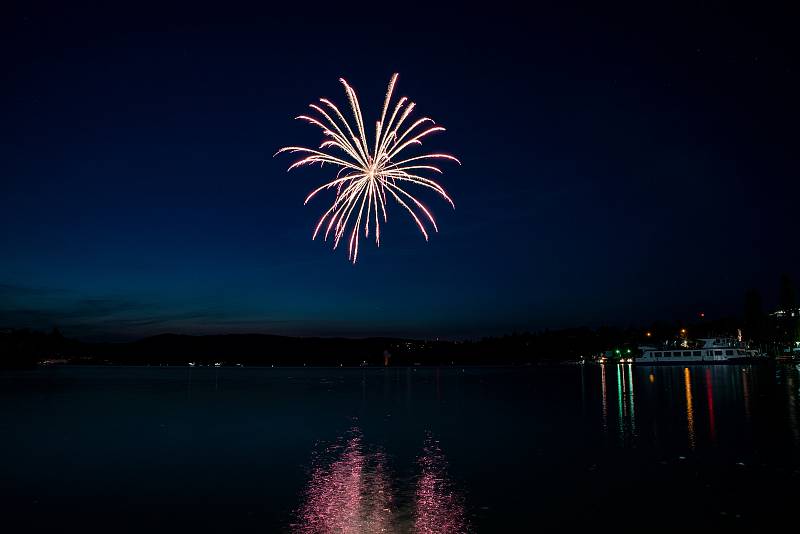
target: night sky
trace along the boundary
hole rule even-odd
[[[64,1],[50,5],[25,2],[0,14],[3,63],[0,102],[0,327],[60,328],[66,334],[89,339],[125,339],[166,332],[198,333],[255,332],[301,335],[468,337],[550,327],[620,325],[740,313],[746,288],[760,288],[767,306],[776,303],[779,274],[788,272],[800,283],[798,233],[800,78],[796,17],[755,3],[746,11],[714,4],[682,9],[539,7],[520,12],[496,3],[447,11],[425,4],[374,4],[359,13],[295,2],[281,10],[264,2],[260,11],[223,2],[213,9],[193,3],[181,8],[77,8]],[[292,119],[320,96],[347,105],[338,77],[345,77],[358,92],[368,125],[375,122],[391,73],[401,73],[396,92],[417,102],[418,116],[430,115],[449,130],[431,138],[425,147],[457,154],[464,166],[446,165],[441,181],[456,202],[455,210],[434,194],[419,194],[436,215],[440,230],[427,244],[398,205],[391,209],[380,249],[364,240],[355,267],[343,250],[310,238],[330,195],[303,206],[305,195],[330,175],[316,167],[285,173],[293,158],[272,155],[285,144],[312,146],[321,141],[320,131]]]

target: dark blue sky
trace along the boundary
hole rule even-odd
[[[652,320],[739,313],[746,288],[761,288],[767,305],[775,301],[779,273],[800,274],[797,240],[800,65],[790,14],[759,6],[755,12],[714,5],[647,11],[640,8],[484,7],[447,10],[420,3],[350,12],[311,7],[239,9],[226,2],[208,10],[194,3],[182,8],[82,8],[26,2],[0,16],[4,55],[0,98],[0,326],[60,327],[67,333],[88,338],[128,338],[163,332],[263,332],[311,335],[384,335],[466,337],[546,327],[645,323]],[[440,231],[427,244],[396,206],[383,230],[381,249],[363,242],[357,265],[348,264],[346,251],[309,239],[329,196],[303,207],[304,196],[328,176],[315,167],[286,174],[291,158],[271,156],[282,145],[319,143],[321,133],[292,119],[320,96],[347,103],[337,79],[342,75],[357,89],[368,124],[375,121],[390,74],[401,73],[397,91],[449,129],[425,146],[458,155],[464,166],[448,165],[441,181],[456,201],[456,211],[434,195],[420,194],[439,221]]]

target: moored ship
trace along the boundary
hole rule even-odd
[[[759,351],[749,348],[746,343],[729,337],[720,338],[703,338],[690,343],[687,339],[679,346],[669,346],[660,348],[650,347],[641,347],[642,355],[635,360],[636,363],[647,364],[722,363],[756,362],[765,359]]]

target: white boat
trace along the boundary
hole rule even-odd
[[[659,348],[653,347],[641,347],[642,355],[636,358],[635,362],[641,364],[723,363],[746,362],[754,362],[766,359],[758,351],[747,347],[746,343],[732,338],[703,338],[691,343],[685,339],[680,346],[671,346]]]

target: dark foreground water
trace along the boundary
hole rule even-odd
[[[793,531],[800,502],[800,377],[797,366],[693,366],[647,367],[610,365],[521,368],[262,369],[258,368],[54,368],[0,373],[0,517],[4,531],[206,532],[520,532],[583,529],[619,531],[736,529]]]

